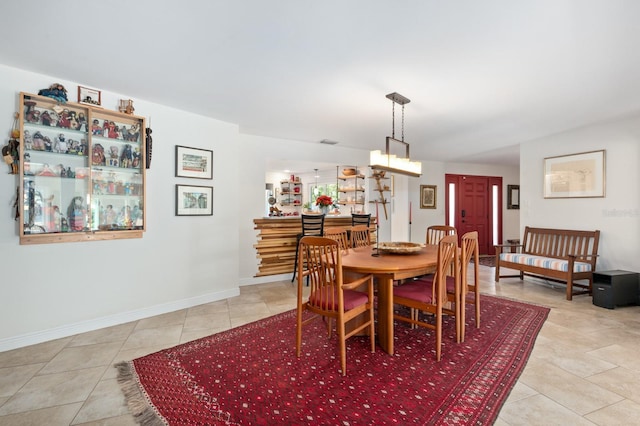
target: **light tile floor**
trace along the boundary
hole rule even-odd
[[[295,308],[295,288],[287,281],[241,287],[241,296],[138,321],[10,351],[0,353],[0,425],[111,425],[126,426],[135,424],[125,405],[123,396],[116,381],[114,363],[135,358],[169,347]],[[640,425],[640,306],[621,307],[611,310],[595,307],[590,296],[576,296],[572,302],[565,301],[563,286],[553,287],[546,284],[504,279],[499,283],[493,283],[493,268],[481,267],[481,292],[543,305],[552,308],[549,317],[541,331],[527,366],[502,409],[495,425]]]

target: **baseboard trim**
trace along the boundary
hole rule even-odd
[[[239,287],[219,292],[210,293],[190,298],[178,300],[133,311],[125,312],[81,322],[17,336],[4,339],[0,339],[0,352],[6,351],[75,335],[121,324],[196,306],[238,296],[240,293]]]

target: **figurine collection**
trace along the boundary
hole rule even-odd
[[[60,232],[77,232],[89,230],[90,222],[89,214],[82,196],[74,196],[67,207],[65,216],[58,205],[54,203],[54,195],[49,196],[46,200],[34,187],[30,180],[26,189],[26,195],[29,208],[29,219],[25,226],[25,233]],[[96,227],[103,230],[112,229],[134,229],[142,226],[142,210],[136,203],[133,207],[127,205],[117,209],[111,204],[105,206],[100,205],[95,209],[98,215],[94,219],[97,226],[91,225],[92,229]]]
[[[24,207],[18,194],[16,200],[16,220],[21,211],[27,216],[24,221],[24,234],[59,232],[76,232],[94,230],[140,229],[143,225],[143,210],[140,198],[107,198],[112,195],[142,196],[144,187],[141,173],[116,169],[141,169],[143,160],[149,168],[151,152],[151,128],[142,129],[141,122],[127,117],[117,121],[116,114],[102,113],[97,110],[89,110],[67,103],[67,91],[61,84],[55,83],[37,94],[56,100],[55,105],[32,96],[24,96],[24,135],[20,134],[18,124],[19,114],[16,114],[9,141],[2,149],[3,160],[9,165],[11,174],[20,174],[20,156],[22,151],[23,176],[35,176],[23,179],[24,189]],[[91,176],[88,190],[78,193],[77,189],[67,196],[55,186],[66,185],[58,181],[50,187],[49,179],[37,180],[37,176],[61,178],[86,179]],[[120,103],[120,111],[132,116],[134,110],[132,99]],[[145,146],[148,150],[146,159],[142,158],[141,133],[146,129]],[[88,194],[95,195],[88,206]],[[70,157],[86,157],[81,160]],[[19,146],[22,139],[24,146]]]

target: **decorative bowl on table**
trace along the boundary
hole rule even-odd
[[[392,254],[414,254],[419,252],[425,245],[419,243],[405,242],[380,242],[378,248],[380,252]]]

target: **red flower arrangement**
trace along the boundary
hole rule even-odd
[[[331,197],[326,195],[322,195],[318,197],[317,197],[315,202],[316,206],[327,207],[333,205],[333,201]]]

